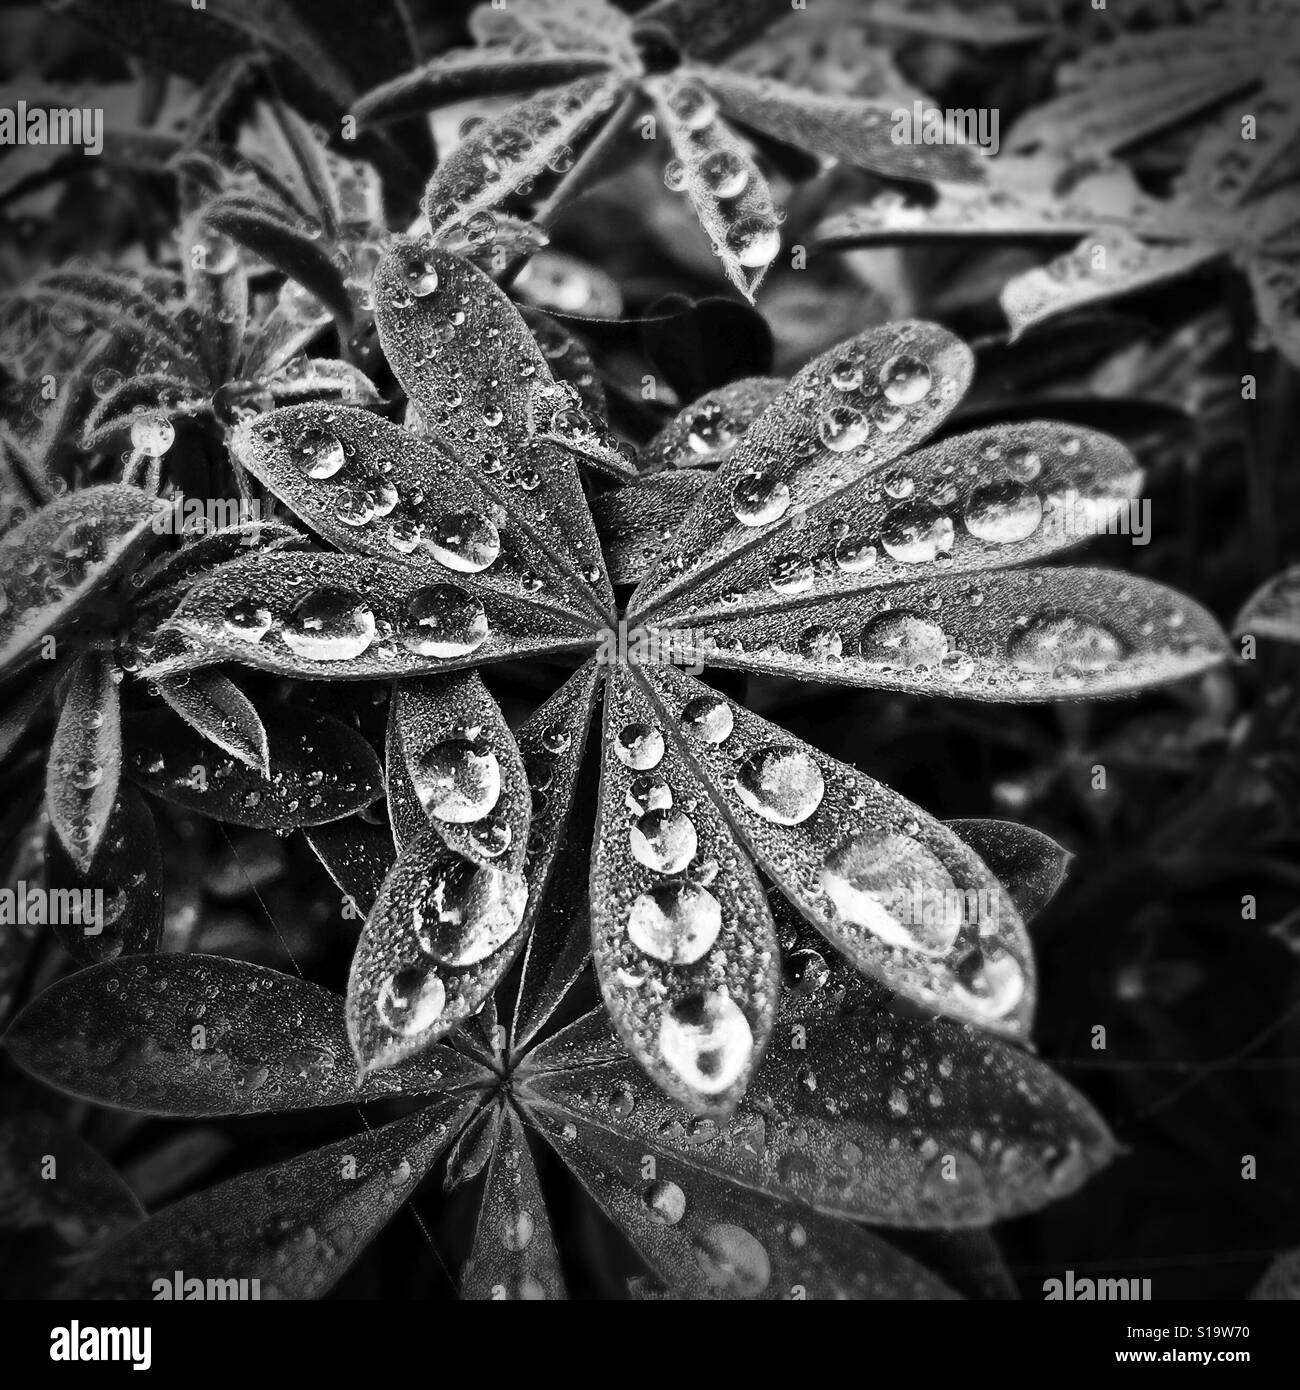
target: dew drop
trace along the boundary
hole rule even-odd
[[[444,741],[427,750],[418,758],[414,772],[414,784],[425,813],[447,823],[466,824],[482,820],[495,806],[501,794],[501,771],[496,754],[477,741],[458,738]]]
[[[860,537],[844,537],[836,546],[834,553],[835,564],[841,572],[851,574],[861,573],[873,567],[877,559],[877,550],[875,545]]]
[[[620,762],[634,771],[648,771],[658,766],[664,757],[665,747],[662,731],[647,723],[630,723],[620,730],[615,740],[614,751]]]
[[[698,1264],[708,1283],[715,1291],[737,1298],[755,1298],[766,1289],[771,1277],[771,1262],[766,1249],[752,1234],[738,1226],[727,1223],[714,1223],[705,1229],[695,1242],[694,1252]]]
[[[1038,529],[1043,515],[1042,501],[1038,494],[1013,482],[998,482],[976,489],[969,499],[964,518],[966,529],[978,539],[995,544],[1008,544],[1026,539]]]
[[[835,406],[825,412],[820,418],[818,425],[818,435],[823,445],[829,450],[836,453],[846,453],[861,447],[869,435],[869,423],[862,413],[849,406]]]
[[[323,585],[301,599],[291,612],[281,633],[285,644],[299,656],[312,661],[340,661],[353,659],[363,654],[374,640],[376,629],[374,613],[356,592],[340,586]]]
[[[932,667],[939,663],[950,647],[948,638],[936,623],[917,614],[903,610],[891,610],[870,620],[864,628],[859,649],[864,660],[877,666],[894,669],[912,669]]]
[[[630,849],[634,858],[645,867],[663,873],[677,873],[684,869],[698,851],[698,839],[696,829],[691,819],[677,809],[654,809],[641,815],[630,830]]]
[[[436,292],[439,281],[436,267],[428,252],[419,247],[412,247],[407,250],[403,259],[402,274],[412,295],[418,298],[424,298]]]
[[[472,594],[454,585],[444,584],[423,587],[412,594],[407,603],[399,636],[403,646],[416,655],[449,658],[464,656],[476,650],[489,636],[489,625],[483,606]]]
[[[223,612],[223,623],[227,632],[244,641],[257,642],[269,631],[272,624],[272,616],[269,610],[248,596],[233,601]]]
[[[825,792],[825,783],[820,767],[807,751],[796,746],[770,746],[750,754],[739,767],[735,783],[737,795],[745,805],[770,822],[783,825],[793,825],[803,823],[818,809]]]
[[[412,922],[422,950],[444,964],[461,967],[486,959],[512,936],[523,917],[528,888],[520,873],[491,866],[478,866],[467,860],[453,859],[436,862],[428,873],[412,912]]]
[[[726,240],[728,248],[742,267],[756,269],[768,265],[777,255],[780,249],[780,232],[769,216],[751,215],[736,222],[727,232]]]
[[[755,527],[768,524],[782,517],[790,506],[791,496],[788,486],[769,472],[749,472],[741,475],[733,485],[732,496],[732,511],[738,522],[746,526]]]
[[[683,880],[658,885],[636,897],[630,910],[627,927],[628,937],[638,949],[657,960],[676,966],[690,965],[701,959],[712,947],[721,929],[721,908],[716,898],[707,889]]]
[[[842,659],[843,643],[840,632],[830,627],[816,624],[808,627],[801,633],[798,642],[798,649],[801,656],[808,660],[819,662],[833,662]]]
[[[444,516],[430,528],[427,543],[435,559],[447,568],[458,572],[477,573],[488,569],[500,556],[501,544],[498,529],[489,518],[477,512],[465,511]]]
[[[954,526],[950,517],[925,503],[912,503],[894,509],[886,518],[881,530],[881,542],[887,554],[901,563],[925,563],[934,561],[939,555],[950,552],[954,541]]]
[[[390,976],[381,987],[378,1000],[378,1009],[381,1022],[391,1032],[405,1038],[416,1036],[434,1024],[443,1012],[446,1000],[445,986],[436,972],[409,966]]]
[[[673,806],[673,794],[671,788],[663,778],[656,775],[638,776],[632,780],[626,798],[627,807],[635,814],[640,815],[653,810],[664,810]]]
[[[715,1095],[726,1091],[743,1075],[753,1050],[753,1034],[746,1017],[737,1004],[724,993],[715,991],[690,997],[665,1012],[661,1024],[659,1041],[661,1054],[670,1068],[694,1090],[706,1095]]]
[[[805,556],[794,553],[786,553],[774,557],[769,564],[767,573],[769,585],[774,592],[786,595],[792,595],[805,592],[812,588],[814,581],[814,573],[811,561]]]
[[[931,387],[931,373],[929,367],[916,357],[900,353],[887,361],[881,369],[879,380],[887,400],[896,405],[908,405],[917,403],[925,397]]]
[[[745,161],[732,151],[716,150],[704,158],[699,167],[699,174],[705,186],[714,197],[725,200],[733,199],[743,193],[749,182],[749,171]]]
[[[685,728],[702,741],[711,745],[720,745],[731,735],[734,725],[734,717],[730,704],[720,696],[703,695],[692,699],[683,707],[681,716]]]
[[[651,1219],[661,1225],[674,1226],[682,1220],[686,1209],[686,1197],[680,1186],[668,1180],[659,1180],[649,1184],[642,1193],[642,1201]]]
[[[338,437],[321,427],[312,427],[303,431],[296,440],[293,447],[293,454],[296,464],[307,477],[317,480],[329,479],[343,468],[346,458],[344,447]]]
[[[1125,653],[1122,641],[1114,632],[1091,620],[1065,613],[1047,613],[1034,618],[1013,634],[1008,645],[1008,656],[1014,666],[1022,670],[1053,673],[1062,670],[1083,674],[1102,672],[1122,660]]]

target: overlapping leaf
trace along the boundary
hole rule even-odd
[[[1251,596],[1243,607],[1235,623],[1235,631],[1244,634],[1253,634],[1290,643],[1300,643],[1300,567],[1293,567],[1272,578]]]
[[[156,688],[167,704],[210,743],[231,754],[266,778],[270,777],[270,755],[266,732],[255,706],[233,681],[216,670],[203,669],[158,681]]]
[[[77,869],[86,874],[96,855],[114,807],[122,766],[122,740],[117,668],[109,658],[87,653],[73,662],[51,745],[46,772],[46,809],[54,829]]]

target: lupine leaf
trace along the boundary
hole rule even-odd
[[[1247,600],[1236,620],[1234,630],[1240,634],[1251,634],[1291,643],[1300,643],[1300,567],[1292,567],[1269,580]]]
[[[235,243],[220,232],[213,232],[204,226],[200,216],[189,220],[180,237],[180,248],[188,301],[200,314],[200,349],[210,380],[215,384],[229,379],[241,354],[248,313],[248,280]]]
[[[269,748],[269,777],[236,761],[234,757],[217,755],[209,741],[168,711],[157,710],[131,716],[126,726],[129,748],[128,775],[152,794],[168,802],[229,823],[265,829],[306,826],[340,819],[374,802],[383,792],[382,770],[368,742],[339,720],[300,708],[265,718],[265,727]]]
[[[686,193],[729,279],[751,303],[763,278],[782,246],[777,213],[769,187],[749,148],[717,115],[717,109],[705,85],[705,74],[688,71],[650,80],[648,84],[668,133],[681,173],[671,181]]]
[[[633,18],[634,33],[652,35],[665,34],[686,54],[693,58],[723,58],[759,35],[780,16],[789,12],[788,0],[657,0],[639,11]]]
[[[343,405],[377,406],[381,398],[371,379],[357,368],[346,362],[320,358],[309,358],[299,371],[292,371],[292,363],[267,380],[266,386],[278,406],[286,406],[302,400],[331,400]]]
[[[663,470],[711,467],[721,464],[740,442],[749,427],[784,390],[786,383],[782,378],[747,377],[707,392],[681,411],[640,449],[637,465],[644,474]]]
[[[200,1116],[259,1113],[344,1104],[410,1089],[417,1093],[460,1085],[465,1063],[448,1049],[437,1049],[418,1065],[358,1083],[347,1045],[342,999],[315,984],[250,963],[208,955],[162,954],[94,965],[49,987],[17,1017],[5,1036],[5,1045],[19,1065],[64,1092],[103,1104],[151,1114]]]
[[[433,439],[420,438],[365,411],[338,406],[304,405],[265,414],[238,427],[230,445],[242,464],[323,537],[341,549],[402,563],[409,573],[423,572],[428,582],[468,583],[486,592],[509,595],[521,603],[557,608],[569,616],[585,614],[590,605],[586,587],[561,549],[552,527],[535,532],[515,507],[509,488],[447,454]]]
[[[64,673],[61,667],[55,666],[52,670],[39,673],[25,683],[20,693],[10,692],[6,694],[4,708],[0,712],[0,762],[7,758],[39,716],[48,712],[50,698]]]
[[[305,828],[304,834],[310,846],[348,901],[358,921],[369,914],[385,878],[392,868],[395,856],[391,837],[385,829],[355,815],[319,826]]]
[[[978,146],[952,141],[924,144],[918,131],[910,143],[894,139],[897,103],[812,93],[769,78],[716,69],[701,73],[701,78],[726,115],[796,148],[824,153],[855,166],[892,178],[977,181],[984,177],[984,158]]]
[[[761,538],[790,530],[805,509],[832,495],[920,443],[952,409],[969,383],[974,359],[965,344],[934,324],[903,322],[868,331],[816,359],[796,375],[755,422],[718,470],[671,544],[667,544],[631,601],[629,618],[644,616],[678,592],[698,584],[711,570],[733,563]]]
[[[375,319],[387,359],[415,406],[449,452],[483,471],[486,486],[502,471],[511,513],[555,556],[570,552],[568,560],[600,606],[611,601],[598,541],[572,457],[560,447],[531,438],[536,429],[569,403],[568,393],[556,386],[541,351],[515,308],[494,283],[468,262],[415,241],[399,242],[381,262],[374,276]]]
[[[1010,1037],[1027,1033],[1034,1005],[1033,961],[1021,919],[991,873],[957,836],[891,789],[814,749],[670,666],[646,671],[651,718],[691,768],[696,782],[761,868],[813,925],[864,972],[924,1007]]]
[[[0,585],[5,601],[0,616],[0,671],[9,672],[30,659],[34,647],[63,628],[135,556],[146,541],[156,514],[156,500],[136,489],[116,484],[106,484],[59,497],[0,538]]]
[[[776,940],[762,887],[749,861],[740,853],[728,825],[654,703],[636,668],[615,667],[607,684],[600,804],[591,868],[592,952],[606,1007],[626,1048],[659,1086],[695,1112],[726,1115],[742,1095],[765,1049],[777,1003],[779,963]]]
[[[828,1212],[883,1224],[937,1228],[980,1226],[1034,1209],[1070,1194],[1115,1155],[1115,1142],[1092,1107],[1037,1059],[945,1020],[919,1020],[881,1010],[825,1021],[814,1018],[778,1026],[764,1063],[735,1113],[724,1127],[694,1124],[671,1101],[641,1085],[631,1062],[547,1073],[529,1081],[527,1091],[576,1119],[645,1142],[732,1182]],[[635,1096],[635,1104],[618,1103],[621,1095]]]
[[[927,694],[950,691],[965,699],[1030,701],[1119,695],[1197,675],[1222,663],[1228,654],[1223,634],[1211,614],[1175,590],[1119,571],[1073,568],[988,572],[971,579],[948,577],[893,585],[872,594],[788,604],[757,616],[708,621],[697,642],[688,628],[671,628],[682,656],[715,665]]]
[[[460,1294],[464,1299],[529,1300],[565,1298],[565,1288],[558,1257],[535,1166],[521,1122],[513,1109],[507,1106],[492,1154],[480,1205],[473,1246],[462,1276]]]
[[[1072,855],[1044,833],[1015,822],[990,819],[956,819],[945,823],[972,848],[1011,896],[1022,919],[1029,924],[1047,906],[1064,882]]]
[[[85,420],[81,442],[86,449],[101,448],[118,434],[129,434],[133,421],[162,415],[168,418],[200,413],[210,408],[206,391],[191,380],[170,373],[142,373],[125,379],[95,403]]]
[[[189,343],[176,323],[138,281],[125,274],[88,267],[61,268],[46,275],[22,292],[24,298],[69,314],[77,314],[133,343],[162,354],[165,370],[174,369],[183,375],[197,376],[197,364],[188,360]]]
[[[103,893],[102,914],[97,921],[83,910],[81,922],[70,922],[62,915],[54,927],[65,949],[80,964],[89,964],[123,955],[147,954],[157,949],[163,928],[163,861],[154,818],[144,797],[129,783],[121,783],[96,855],[87,869],[79,871],[56,836],[49,837],[46,846],[46,889]]]
[[[180,548],[159,558],[141,571],[140,595],[146,597],[170,588],[186,588],[207,573],[254,550],[274,550],[308,545],[307,536],[282,520],[260,519],[240,522],[187,538]]]
[[[204,222],[251,251],[307,290],[331,311],[345,336],[350,330],[354,315],[353,305],[340,272],[322,246],[291,224],[279,209],[264,199],[237,193],[223,193],[204,205],[201,216]]]
[[[0,1123],[0,1228],[10,1231],[50,1228],[73,1250],[81,1252],[119,1236],[143,1220],[145,1213],[135,1195],[109,1163],[69,1126],[49,1116],[30,1112],[12,1115]],[[57,1180],[51,1181],[50,1158]]]
[[[697,580],[685,599],[669,606],[659,622],[676,613],[693,624],[776,609],[802,611],[810,601],[851,594],[881,597],[890,587],[931,576],[949,578],[1040,561],[1131,522],[1130,500],[1138,497],[1142,475],[1127,448],[1109,436],[1060,424],[1035,421],[974,431],[910,453],[804,510],[793,527],[780,527],[750,543],[744,552]]]
[[[392,121],[477,97],[498,96],[546,88],[607,69],[610,61],[605,54],[561,53],[515,56],[488,48],[452,50],[366,93],[352,107],[359,124],[373,124]]]
[[[320,1298],[343,1274],[437,1160],[467,1118],[472,1107],[447,1100],[372,1131],[359,1134],[272,1167],[245,1173],[165,1208],[77,1271],[64,1290],[67,1296],[148,1299],[158,1278],[171,1285],[174,1270],[202,1270],[205,1278],[259,1279],[261,1298]]]
[[[627,80],[619,74],[606,74],[579,78],[511,106],[503,115],[477,128],[464,138],[433,173],[421,203],[436,240],[458,223],[466,225],[475,215],[486,214],[522,186],[551,173],[570,159],[572,146],[591,123],[617,101]]]
[[[849,1223],[736,1186],[681,1162],[661,1147],[548,1114],[542,1132],[586,1189],[673,1294],[689,1299],[943,1299],[955,1296],[943,1283],[881,1239]],[[655,1178],[641,1178],[647,1153],[655,1158]]]
[[[266,732],[255,706],[229,678],[214,669],[204,669],[161,680],[157,683],[158,692],[169,706],[208,741],[270,779],[269,749]]]
[[[97,654],[85,654],[74,661],[50,748],[46,774],[46,806],[52,825],[74,864],[83,873],[88,872],[104,835],[115,802],[122,766],[122,742],[119,689],[113,677],[118,674],[114,662]]]
[[[483,753],[498,752],[503,795],[516,799],[502,823],[488,831],[490,811],[462,828],[433,818],[422,832],[406,840],[371,912],[354,958],[348,993],[349,1032],[360,1064],[369,1069],[385,1067],[414,1053],[474,1015],[518,954],[540,908],[569,811],[594,696],[596,668],[589,663],[520,729],[519,746],[537,795],[535,835],[530,835],[528,802],[512,771],[514,744],[499,716],[488,719],[482,686],[469,684],[465,720],[492,727]],[[410,803],[422,778],[419,740],[424,731],[397,710],[390,726],[390,766],[400,759],[411,787],[391,818],[407,820],[420,805]],[[488,786],[486,758],[475,755],[470,769],[480,790]],[[447,715],[434,721],[448,726],[459,719],[450,700]]]
[[[160,677],[188,667],[234,660],[284,674],[331,679],[382,679],[435,673],[524,653],[588,646],[595,640],[592,623],[567,617],[562,611],[512,598],[486,588],[477,576],[459,575],[454,583],[429,583],[431,576],[402,562],[326,553],[290,552],[258,553],[226,565],[194,584],[162,631],[187,640],[185,653],[161,658],[149,674]]]

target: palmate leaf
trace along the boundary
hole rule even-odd
[[[161,654],[148,674],[156,677],[232,659],[281,674],[328,679],[382,679],[429,674],[536,652],[590,646],[594,625],[550,606],[511,597],[488,587],[478,575],[458,574],[455,582],[430,582],[431,575],[402,561],[326,553],[291,551],[254,554],[221,567],[192,587],[160,633],[184,639],[182,652]]]
[[[169,706],[208,741],[270,780],[270,755],[266,731],[254,705],[228,677],[213,669],[204,669],[157,681],[158,692]]]
[[[390,813],[401,850],[370,913],[353,961],[348,991],[348,1029],[360,1067],[370,1071],[415,1054],[476,1014],[517,955],[537,916],[564,832],[595,693],[595,667],[589,663],[520,729],[518,748],[478,677],[457,677],[433,694],[399,692],[390,725],[389,765],[401,765],[408,788]],[[537,799],[532,808],[524,767]],[[425,828],[412,836],[418,817],[425,817]]]
[[[678,1297],[693,1299],[810,1299],[949,1298],[955,1295],[938,1279],[878,1237],[853,1225],[740,1188],[682,1163],[663,1147],[543,1110],[542,1133],[592,1197],[631,1242],[658,1278]],[[647,1160],[653,1160],[653,1177],[646,1179]]]
[[[482,471],[485,486],[502,486],[509,510],[554,557],[563,557],[598,611],[612,603],[599,544],[572,456],[560,446],[532,437],[572,404],[568,393],[556,385],[545,358],[514,306],[489,278],[467,262],[416,240],[396,244],[380,263],[374,275],[375,320],[388,362],[424,421],[448,452]]]
[[[54,927],[64,947],[78,964],[89,964],[123,955],[145,954],[157,949],[163,926],[163,861],[154,818],[144,798],[131,784],[121,783],[95,856],[86,870],[78,869],[56,834],[46,839],[46,888],[52,891],[103,892],[102,915],[82,913],[82,922],[71,921],[61,913]]]
[[[1013,1038],[1027,1034],[1034,1004],[1033,959],[1019,914],[987,868],[957,836],[898,794],[851,767],[828,757],[671,667],[656,667],[641,674],[649,722],[692,770],[694,782],[762,870],[817,929],[864,972],[924,1007]]]
[[[730,1183],[835,1214],[886,1225],[946,1229],[980,1226],[1039,1208],[1072,1192],[1115,1155],[1115,1142],[1091,1106],[1044,1065],[1020,1051],[945,1020],[918,1020],[876,1006],[873,1010],[833,1019],[810,1017],[778,1026],[767,1055],[740,1106],[725,1125],[691,1123],[665,1096],[645,1085],[630,1061],[548,1070],[545,1043],[534,1053],[538,1075],[527,1075],[523,1093],[570,1119],[649,1146]]]
[[[748,429],[785,388],[785,379],[766,377],[746,377],[707,392],[683,409],[640,449],[637,462],[641,473],[656,473],[663,470],[714,467],[723,462],[739,443]]]
[[[422,207],[437,241],[457,223],[465,225],[477,215],[485,214],[522,186],[557,170],[572,159],[572,148],[587,128],[619,99],[627,79],[619,73],[606,73],[580,78],[513,105],[501,116],[478,127],[465,137],[436,169],[423,195]]]
[[[363,737],[338,719],[301,709],[278,712],[264,720],[269,753],[267,774],[227,755],[219,755],[204,736],[163,709],[133,715],[127,720],[128,775],[151,794],[180,807],[230,823],[264,829],[309,826],[336,820],[366,807],[383,794],[382,770],[372,748]]]
[[[656,706],[647,681],[632,669],[615,667],[607,684],[599,814],[591,864],[592,949],[605,1006],[626,1048],[661,1088],[696,1113],[725,1115],[736,1105],[762,1056],[775,1014],[779,981],[779,952],[762,885],[687,754]]]
[[[4,1039],[15,1062],[60,1090],[102,1104],[155,1115],[204,1116],[263,1113],[343,1104],[389,1094],[453,1089],[468,1076],[466,1061],[447,1049],[434,1049],[420,1063],[358,1083],[347,1045],[342,999],[315,984],[250,963],[209,955],[162,954],[94,965],[49,987],[15,1019]]]
[[[19,1113],[0,1123],[0,1229],[15,1231],[50,1228],[72,1249],[80,1253],[121,1235],[139,1223],[145,1215],[139,1201],[120,1175],[74,1130],[52,1117],[35,1113]]]
[[[823,153],[850,164],[888,177],[932,181],[980,181],[985,174],[985,158],[977,146],[960,143],[923,144],[918,131],[914,144],[893,139],[897,103],[808,92],[774,79],[728,70],[700,70],[699,76],[726,116],[798,149]]]
[[[651,475],[639,483],[610,490],[593,498],[592,511],[605,545],[606,561],[611,580],[616,585],[636,584],[643,578],[662,547],[676,531],[694,506],[706,482],[706,475],[696,470]]]
[[[637,12],[633,19],[633,33],[652,37],[663,35],[685,54],[694,59],[723,58],[763,32],[776,19],[790,10],[787,0],[657,0]]]
[[[57,635],[136,556],[148,540],[156,512],[156,501],[138,489],[107,483],[58,498],[0,538],[0,590],[5,598],[0,610],[0,672],[8,673],[32,658],[43,639]]]
[[[114,807],[122,766],[122,739],[117,667],[111,659],[97,654],[85,654],[73,663],[51,744],[46,770],[45,805],[53,828],[78,871],[87,873],[96,855]]]
[[[1250,634],[1295,644],[1300,642],[1300,567],[1292,567],[1269,580],[1247,600],[1236,620],[1234,630],[1240,634]]]
[[[175,1270],[202,1270],[204,1279],[259,1279],[261,1298],[320,1298],[336,1283],[433,1165],[466,1120],[470,1107],[449,1099],[374,1130],[354,1136],[272,1167],[245,1173],[164,1209],[77,1270],[64,1289],[65,1297],[150,1299],[155,1280],[164,1279],[170,1289]]]
[[[462,1274],[460,1295],[463,1299],[520,1300],[533,1301],[566,1297],[563,1277],[536,1170],[521,1121],[513,1108],[506,1106],[503,1112],[487,1171],[471,1253]]]
[[[763,277],[780,250],[779,222],[771,191],[749,148],[716,114],[716,107],[699,73],[685,71],[646,81],[667,130],[680,173],[670,175],[673,188],[681,184],[729,279],[751,303]]]

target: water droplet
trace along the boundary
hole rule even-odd
[[[696,83],[682,83],[672,92],[669,103],[672,113],[685,129],[693,132],[702,130],[714,121],[717,115],[717,107],[712,97],[705,88]]]
[[[1018,446],[1010,451],[1004,463],[1005,471],[1013,481],[1025,484],[1033,482],[1041,473],[1042,461],[1039,453],[1026,446]],[[1078,453],[1078,440],[1073,452]],[[1069,452],[1063,443],[1062,448],[1063,452]]]
[[[930,369],[923,361],[906,354],[899,354],[885,363],[881,370],[879,379],[886,398],[894,405],[906,405],[918,403],[929,391],[931,383]]]
[[[862,413],[848,406],[834,406],[821,416],[818,425],[818,434],[823,445],[832,452],[845,453],[861,447],[869,435],[869,423]]]
[[[490,567],[500,555],[501,545],[498,529],[488,517],[472,510],[445,515],[430,528],[427,544],[435,558],[448,569],[465,573],[478,573]]]
[[[808,998],[817,994],[829,979],[830,970],[824,956],[816,950],[807,949],[791,953],[783,961],[783,973],[787,990],[802,998]]]
[[[661,777],[652,775],[635,777],[631,782],[626,798],[627,808],[636,814],[643,814],[649,811],[669,809],[673,803],[673,793],[667,782]]]
[[[965,527],[975,538],[996,544],[1008,544],[1026,539],[1037,530],[1043,515],[1042,501],[1038,494],[1013,482],[998,482],[976,489],[971,495],[964,517]]]
[[[711,1287],[720,1293],[739,1298],[754,1298],[765,1290],[771,1278],[771,1264],[767,1251],[755,1237],[741,1227],[727,1223],[716,1223],[708,1226],[695,1243],[695,1256],[700,1268]]]
[[[529,1212],[521,1210],[512,1217],[504,1218],[501,1227],[501,1236],[504,1247],[510,1252],[520,1252],[526,1249],[532,1239],[535,1228],[534,1218]]]
[[[842,659],[843,645],[841,634],[831,627],[816,624],[808,627],[799,635],[798,648],[800,655],[809,660],[820,662],[833,662]]]
[[[615,739],[614,750],[619,761],[634,771],[648,771],[658,766],[664,757],[665,747],[663,736],[660,730],[646,723],[634,723],[624,726]]]
[[[879,666],[892,669],[912,669],[936,666],[949,649],[948,638],[937,624],[919,615],[903,610],[891,610],[869,621],[863,631],[859,649],[864,660]]]
[[[942,862],[920,842],[898,831],[869,829],[848,836],[824,859],[819,883],[843,920],[868,930],[888,944],[933,955],[944,955],[952,946],[963,927],[966,897],[960,893]]]
[[[737,795],[744,804],[768,821],[784,825],[795,825],[807,820],[819,807],[825,792],[825,783],[820,767],[807,751],[797,746],[770,746],[750,754],[739,767],[735,784]]]
[[[753,1049],[753,1034],[748,1022],[740,1007],[723,992],[694,995],[665,1013],[661,1025],[659,1044],[664,1061],[693,1089],[705,1095],[719,1094],[729,1089],[744,1073]]]
[[[860,364],[852,359],[843,359],[833,364],[830,373],[830,382],[835,389],[845,392],[857,390],[863,382],[863,372]]]
[[[774,592],[787,595],[802,593],[812,588],[814,580],[814,573],[811,561],[803,555],[792,553],[784,553],[773,558],[768,567],[768,583]]]
[[[877,559],[877,551],[875,545],[860,537],[846,537],[837,544],[834,553],[835,564],[842,572],[850,574],[861,573],[873,567]]]
[[[677,1225],[685,1215],[686,1197],[680,1186],[668,1180],[659,1180],[649,1184],[643,1191],[642,1201],[650,1217],[659,1224],[669,1226]]]
[[[706,188],[717,198],[725,200],[733,199],[743,193],[749,182],[749,170],[744,160],[733,151],[717,150],[710,154],[700,163],[699,172]]]
[[[445,986],[437,974],[417,967],[408,967],[397,972],[384,982],[379,994],[378,1009],[381,1021],[388,1030],[402,1037],[413,1037],[433,1025],[442,1014],[446,1000]]]
[[[293,454],[298,467],[311,479],[322,480],[331,477],[341,470],[346,460],[345,450],[340,440],[332,433],[320,427],[312,427],[303,431],[294,443]]]
[[[465,859],[441,860],[431,868],[412,912],[413,925],[422,950],[444,964],[461,967],[486,959],[513,935],[523,917],[528,886],[520,873],[491,866],[478,866]]]
[[[147,457],[160,458],[169,451],[175,441],[175,428],[169,419],[162,414],[150,413],[137,416],[132,420],[130,431],[132,448]]]
[[[1023,996],[1026,981],[1022,967],[1010,953],[986,954],[976,950],[958,968],[967,1002],[976,1010],[988,1018],[1003,1018],[1017,1006]]]
[[[639,817],[632,827],[630,834],[630,847],[633,857],[645,867],[663,873],[677,873],[684,869],[698,851],[698,838],[694,824],[688,816],[678,810],[665,808],[648,811]]]
[[[735,441],[735,429],[720,405],[715,402],[709,402],[697,410],[688,423],[687,443],[691,450],[698,455],[705,456],[726,448]]]
[[[363,599],[353,591],[339,586],[323,585],[304,597],[294,608],[285,623],[282,634],[285,644],[299,656],[312,661],[336,661],[353,659],[364,653],[374,640],[376,628],[374,615]]]
[[[653,958],[676,966],[689,965],[701,959],[712,947],[721,928],[721,908],[715,897],[706,889],[688,881],[677,881],[657,885],[637,897],[630,910],[627,927],[628,937],[637,948]]]
[[[681,716],[684,726],[699,739],[710,745],[720,745],[731,735],[734,725],[734,716],[730,705],[723,697],[707,695],[694,698],[683,707]]]
[[[250,642],[259,641],[269,630],[272,624],[272,616],[269,610],[248,596],[233,601],[223,612],[223,624],[231,635]]]
[[[790,506],[791,498],[788,486],[769,472],[748,472],[740,475],[732,489],[732,511],[738,522],[746,526],[755,527],[768,524],[782,517]]]
[[[429,253],[423,248],[417,246],[408,248],[403,256],[402,267],[402,274],[412,295],[422,299],[436,292],[439,281],[436,267]]]
[[[1094,621],[1071,614],[1047,613],[1034,618],[1013,634],[1008,645],[1008,657],[1014,665],[1023,670],[1038,672],[1073,672],[1081,674],[1101,672],[1121,661],[1125,653],[1122,641],[1116,634]]]
[[[954,541],[954,526],[950,517],[925,503],[913,503],[894,509],[885,520],[881,534],[881,542],[888,555],[902,563],[924,563],[934,561],[939,555],[950,552]]]
[[[774,222],[768,216],[752,215],[741,219],[729,228],[726,238],[727,246],[742,267],[754,269],[766,266],[775,258],[780,249],[780,233]]]
[[[424,587],[413,593],[407,603],[400,635],[403,646],[416,655],[450,658],[467,655],[482,645],[489,635],[489,624],[482,604],[470,593],[454,585],[444,584]]]
[[[465,824],[481,820],[494,808],[501,794],[501,772],[496,754],[479,742],[461,738],[444,741],[425,751],[417,760],[414,778],[415,788],[426,813],[446,823]]]

